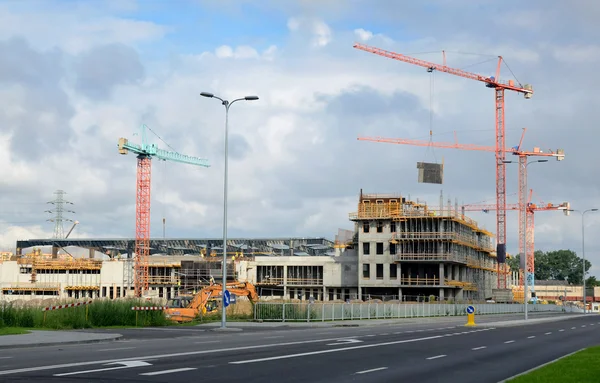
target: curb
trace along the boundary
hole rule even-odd
[[[81,340],[70,341],[56,342],[46,342],[36,343],[20,344],[0,345],[0,349],[10,349],[23,348],[36,347],[53,346],[66,345],[79,344],[94,343],[111,342],[123,337],[123,335],[119,334],[120,335],[108,338],[101,339]]]

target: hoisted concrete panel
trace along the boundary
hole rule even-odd
[[[422,162],[417,162],[418,176],[418,182],[422,183],[443,184],[443,164],[430,163]]]

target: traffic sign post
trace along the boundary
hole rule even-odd
[[[470,305],[466,307],[467,318],[467,322],[465,326],[475,326],[474,316],[475,314],[475,307],[471,305]]]
[[[224,293],[223,299],[223,303],[224,307],[228,307],[230,305],[231,301],[231,295],[229,291],[230,290],[225,290]]]

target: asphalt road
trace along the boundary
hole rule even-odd
[[[441,322],[422,325],[387,325],[383,326],[294,329],[276,331],[266,328],[261,331],[222,332],[181,329],[186,336],[176,336],[178,329],[145,330],[156,333],[175,333],[170,337],[158,339],[149,338],[124,340],[107,343],[0,350],[0,382],[22,382],[28,380],[55,382],[86,381],[110,382],[115,381],[158,382],[183,381],[260,383],[267,381],[304,382],[465,382],[497,382],[556,358],[588,346],[600,344],[600,315],[591,315],[561,321],[514,327],[469,327]]]

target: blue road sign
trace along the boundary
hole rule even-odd
[[[470,305],[468,307],[467,305],[466,312],[468,314],[472,314],[476,311],[475,310],[474,306]]]
[[[227,307],[230,305],[231,299],[231,295],[229,291],[227,290],[224,291],[223,302],[224,306]]]

